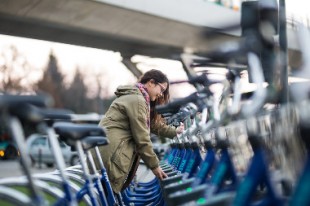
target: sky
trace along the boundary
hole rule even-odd
[[[310,5],[310,1],[308,0],[287,0],[285,1],[286,7],[286,12],[288,17],[291,16],[293,16],[298,19],[302,18],[306,18],[305,17],[309,19],[310,17],[310,9],[309,11]]]
[[[105,89],[105,94],[112,95],[118,85],[135,83],[136,79],[126,67],[121,62],[121,55],[117,52],[65,44],[25,38],[2,35],[0,35],[0,53],[12,45],[16,46],[19,52],[26,57],[31,66],[37,69],[39,71],[31,73],[29,77],[35,79],[40,78],[42,74],[41,70],[46,66],[50,52],[52,51],[57,58],[61,70],[65,76],[67,83],[71,81],[76,68],[79,68],[82,72],[85,78],[85,83],[90,86],[91,90],[96,90],[96,86],[91,86],[98,76],[102,76],[102,83]],[[135,56],[134,61],[141,62],[138,67],[144,72],[152,68],[160,69],[165,73],[171,81],[178,80],[182,80],[186,79],[186,75],[182,68],[181,62],[176,61],[150,58],[139,56]],[[310,8],[310,1],[306,0],[286,0],[287,16],[289,17],[294,16],[296,20],[302,17],[310,17],[308,9]],[[172,97],[180,97],[185,96],[194,91],[193,87],[186,85],[182,86],[186,88],[181,91],[174,89]]]
[[[136,78],[134,76],[121,62],[122,58],[120,53],[116,52],[99,49],[46,41],[4,35],[0,35],[0,53],[7,50],[11,45],[15,46],[20,54],[25,56],[31,66],[37,70],[27,76],[35,80],[42,78],[42,71],[47,65],[50,52],[53,52],[57,59],[60,68],[65,77],[65,82],[70,83],[77,67],[78,67],[84,76],[86,85],[92,85],[96,80],[95,78],[101,75],[103,87],[109,91],[103,92],[111,97],[117,86],[136,82]],[[186,74],[182,70],[182,66],[180,62],[168,60],[161,60],[154,58],[139,56],[135,56],[132,61],[141,62],[139,66],[143,73],[144,72],[153,68],[159,69],[166,73],[169,79],[177,80],[186,79]],[[95,84],[94,86],[90,88],[96,90]],[[181,94],[177,96],[185,96]]]

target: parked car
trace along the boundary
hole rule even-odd
[[[13,159],[17,158],[19,156],[19,152],[17,147],[15,143],[12,141],[2,140],[4,141],[0,141],[0,159],[7,159],[5,160]]]
[[[8,128],[7,128],[5,123],[0,120],[0,159],[6,159],[4,160],[14,159],[18,157],[19,157],[19,151],[17,146],[10,136],[9,135]]]
[[[32,162],[32,164],[39,163],[43,163],[47,165],[47,167],[53,167],[55,162],[55,159],[52,152],[50,144],[48,140],[47,136],[37,134],[33,134],[28,138],[26,142],[27,142],[28,152],[31,158]],[[79,162],[79,158],[77,152],[75,151],[71,151],[71,147],[66,144],[62,141],[58,140],[65,162],[69,165],[75,165]]]

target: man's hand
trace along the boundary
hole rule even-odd
[[[155,176],[161,180],[162,180],[167,177],[169,177],[165,174],[167,173],[164,173],[162,169],[160,168],[162,167],[158,167],[152,170],[152,171]]]
[[[177,134],[181,134],[184,130],[184,125],[181,121],[180,123],[180,127],[179,125],[176,129],[176,132]]]

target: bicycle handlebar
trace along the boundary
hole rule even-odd
[[[175,100],[167,104],[163,105],[159,105],[155,107],[156,111],[160,114],[165,113],[169,113],[169,112],[173,113],[177,112],[180,108],[182,106],[190,102],[196,102],[199,97],[199,96],[198,92],[194,92],[188,96],[187,97]]]

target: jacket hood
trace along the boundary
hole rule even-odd
[[[141,94],[140,90],[135,86],[130,85],[126,85],[124,86],[119,86],[115,92],[115,95],[118,97],[125,95],[134,94]]]

